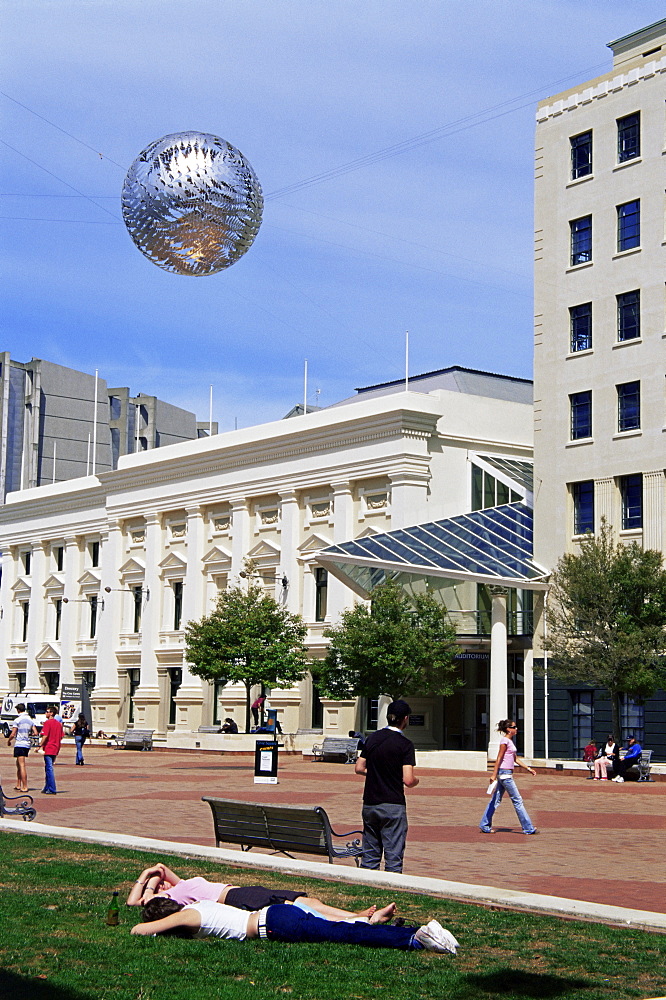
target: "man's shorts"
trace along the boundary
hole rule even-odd
[[[259,910],[269,906],[293,901],[298,898],[307,896],[307,892],[273,889],[260,885],[235,887],[228,890],[225,899],[225,904],[238,908],[251,911]]]
[[[19,747],[15,747],[14,750],[14,754],[13,754],[15,758],[22,757],[27,757],[29,753],[29,748]]]

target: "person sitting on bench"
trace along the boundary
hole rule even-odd
[[[628,747],[625,755],[623,759],[619,759],[619,753],[617,761],[614,758],[613,766],[617,774],[612,780],[621,783],[625,780],[624,776],[626,772],[632,765],[637,764],[642,752],[642,747],[633,736],[628,738]]]
[[[422,927],[393,926],[340,918],[328,919],[305,911],[294,905],[275,904],[253,912],[243,912],[234,907],[207,900],[185,906],[167,898],[159,897],[144,906],[144,922],[131,928],[132,935],[154,936],[160,934],[173,934],[192,937],[214,937],[239,940],[258,938],[289,942],[320,942],[327,941],[373,947],[418,950],[424,949],[441,953],[455,954],[458,944],[454,936],[434,919]]]
[[[233,886],[229,884],[213,882],[199,876],[183,880],[161,862],[142,872],[129,893],[127,906],[145,906],[154,899],[168,898],[182,905],[190,905],[204,901],[211,901],[250,911],[255,911],[274,904],[292,903],[328,919],[341,920],[366,920],[372,924],[389,922],[395,914],[396,906],[394,902],[378,909],[375,905],[354,913],[327,904],[303,891],[285,890],[258,885],[250,886]]]

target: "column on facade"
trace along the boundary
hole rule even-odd
[[[489,734],[488,757],[494,759],[498,752],[500,735],[496,730],[498,721],[507,717],[508,705],[507,650],[507,603],[508,589],[498,586],[488,586],[492,598],[491,627],[490,674],[489,713]]]
[[[60,683],[71,684],[75,683],[73,658],[80,632],[79,623],[83,610],[83,605],[78,601],[79,595],[77,583],[79,574],[80,560],[80,544],[78,539],[73,536],[66,536],[64,540],[64,552],[63,556],[64,570],[64,597],[68,598],[68,603],[63,606],[61,617],[60,642]]]
[[[2,571],[0,583],[0,681],[3,691],[10,692],[8,665],[12,646],[20,636],[16,631],[19,626],[17,614],[18,609],[13,599],[13,587],[17,580],[20,554],[15,546],[11,546],[2,553]]]
[[[297,493],[294,489],[280,493],[281,505],[281,532],[280,536],[281,552],[281,567],[282,575],[286,576],[288,584],[284,594],[286,607],[293,613],[299,613],[301,609],[301,565],[298,559],[298,548],[300,537],[300,513]]]
[[[615,527],[615,483],[613,477],[608,477],[601,479],[595,480],[594,487],[595,519],[595,531],[599,531],[603,517],[610,527]]]
[[[37,655],[44,641],[46,618],[46,595],[44,589],[49,543],[43,543],[33,548],[31,562],[31,587],[27,639],[26,688],[29,693],[42,691],[42,686]]]
[[[427,458],[423,462],[423,470],[413,470],[390,474],[391,492],[391,530],[419,523],[427,519],[426,505],[427,501],[427,490],[430,477]]]
[[[526,649],[524,655],[523,671],[524,675],[524,703],[523,738],[524,756],[531,759],[534,755],[534,708],[533,685],[533,649]]]
[[[122,694],[118,666],[117,650],[123,623],[123,601],[126,597],[126,591],[122,586],[120,570],[122,564],[123,546],[122,523],[113,519],[108,524],[108,530],[100,537],[100,564],[102,589],[100,596],[99,614],[96,632],[96,663],[95,686],[91,694],[91,705],[93,716],[93,728],[118,732],[122,725]]]
[[[203,509],[199,506],[186,507],[187,530],[186,575],[183,588],[182,623],[201,618],[205,610],[205,580],[202,560],[204,553],[204,522]],[[197,731],[199,726],[203,724],[202,709],[204,698],[204,682],[192,674],[185,655],[183,655],[182,682],[175,699],[176,703],[176,731]]]
[[[663,470],[656,470],[643,473],[643,549],[655,549],[660,552],[664,550],[664,527],[663,523],[664,505],[664,489],[665,479]]]
[[[145,528],[145,559],[146,563],[142,595],[141,634],[141,668],[140,683],[134,695],[136,728],[147,728],[162,732],[166,731],[167,705],[162,703],[159,681],[157,651],[159,644],[161,580],[159,566],[161,551],[161,540],[162,527],[160,515],[156,513],[144,514]]]
[[[336,545],[353,539],[355,535],[353,494],[351,485],[348,481],[332,483],[333,497],[333,540]],[[350,593],[348,588],[341,581],[329,574],[328,581],[328,617],[332,624],[336,624],[343,610],[349,602]]]
[[[232,500],[230,504],[232,513],[232,528],[231,547],[232,551],[231,570],[231,582],[236,581],[244,567],[244,563],[250,547],[250,518],[248,502],[245,498]]]

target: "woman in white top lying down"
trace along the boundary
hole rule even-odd
[[[420,927],[392,926],[385,924],[370,924],[365,919],[325,918],[294,905],[274,904],[257,911],[249,912],[207,899],[187,906],[165,897],[158,897],[144,905],[144,922],[132,928],[132,935],[154,936],[160,934],[171,934],[194,937],[214,937],[239,940],[261,937],[270,940],[290,942],[321,942],[326,941],[407,950],[427,950],[443,953],[455,954],[458,943],[453,935],[434,920]]]

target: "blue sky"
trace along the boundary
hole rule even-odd
[[[532,192],[535,101],[605,71],[613,59],[605,43],[664,17],[662,0],[145,0],[0,0],[4,52],[0,77],[2,120],[0,211],[3,313],[2,348],[22,362],[34,356],[102,375],[111,383],[158,396],[208,417],[209,384],[214,385],[214,415],[223,430],[280,417],[302,399],[304,358],[309,360],[309,404],[328,405],[362,386],[404,375],[404,334],[410,330],[410,374],[458,364],[530,378],[532,345]],[[173,275],[154,266],[136,250],[120,218],[120,194],[125,172],[144,146],[165,134],[191,129],[215,133],[237,146],[254,166],[266,197],[263,225],[252,248],[237,264],[215,276],[197,278]],[[282,189],[364,158],[371,162],[285,194]],[[401,153],[375,157],[401,143]]]

